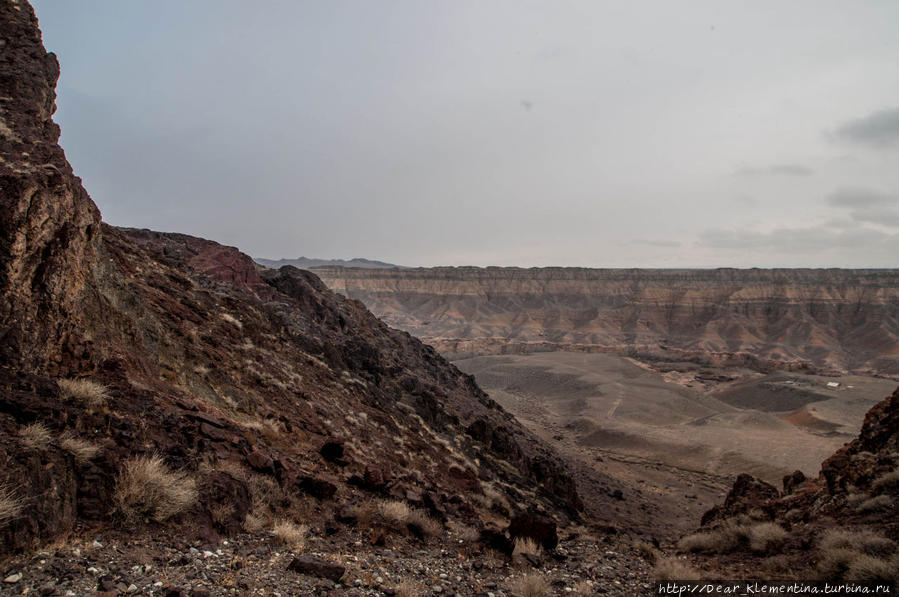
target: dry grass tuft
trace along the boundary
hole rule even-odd
[[[308,532],[308,525],[300,525],[288,520],[278,520],[271,529],[277,543],[285,546],[293,550],[300,550],[305,546],[306,536]]]
[[[109,396],[107,388],[101,384],[88,379],[59,379],[58,383],[60,390],[60,395],[65,399],[74,399],[79,401],[87,408],[96,410],[102,408],[109,401]]]
[[[851,551],[876,557],[889,556],[897,551],[897,546],[893,541],[869,530],[850,531],[839,529],[832,529],[823,534],[819,543],[819,550],[824,551],[839,549],[846,549]]]
[[[715,529],[687,536],[681,539],[678,544],[678,548],[684,551],[722,554],[748,548],[759,553],[773,553],[779,550],[787,540],[789,534],[777,524],[769,522],[755,522],[746,516],[727,520]]]
[[[420,530],[423,535],[427,537],[433,537],[439,535],[443,530],[441,525],[422,510],[411,507],[404,502],[395,500],[386,500],[378,503],[377,507],[377,511],[383,520],[397,527],[413,526]]]
[[[42,422],[35,422],[20,429],[18,433],[20,442],[26,449],[37,450],[44,450],[48,447],[52,440],[52,433]]]
[[[72,454],[78,464],[82,465],[86,464],[95,458],[100,453],[101,447],[86,440],[81,439],[71,434],[65,434],[60,441],[60,447]]]
[[[543,597],[549,594],[550,586],[541,574],[529,574],[520,577],[510,584],[510,590],[515,595],[519,597]]]
[[[893,505],[893,499],[887,495],[880,495],[864,501],[857,506],[856,506],[855,510],[860,513],[874,512],[887,509]]]
[[[857,558],[860,554],[850,549],[842,548],[829,548],[820,550],[816,566],[818,572],[823,580],[839,580],[844,576],[853,560]]]
[[[659,558],[660,555],[657,549],[651,544],[645,541],[640,541],[633,543],[633,547],[640,555],[644,559],[650,563],[655,564]]]
[[[688,551],[696,553],[703,552],[713,553],[721,551],[724,546],[721,536],[717,533],[694,533],[683,538],[677,542],[677,548],[683,551]]]
[[[839,529],[832,529],[824,534],[819,542],[817,570],[825,580],[845,580],[862,581],[895,580],[899,571],[899,553],[896,545],[893,541],[868,530],[850,531]],[[892,554],[892,561],[888,560]]]
[[[895,562],[891,562],[886,560],[866,555],[859,555],[851,561],[844,576],[845,580],[861,582],[868,581],[890,581],[899,579],[899,570],[895,566]]]
[[[687,561],[672,557],[666,557],[658,560],[653,569],[653,578],[658,581],[677,580],[700,580],[700,575]]]
[[[24,507],[24,501],[16,496],[12,489],[7,486],[3,485],[0,488],[0,526],[4,525],[9,521],[13,520],[20,515]]]
[[[771,554],[779,552],[788,539],[789,535],[783,528],[774,523],[768,522],[754,525],[749,529],[749,541],[750,549],[755,552],[765,554]]]
[[[405,502],[394,500],[386,500],[378,503],[378,512],[382,518],[389,522],[401,525],[406,524],[411,514],[412,510]]]
[[[171,471],[159,455],[133,457],[124,463],[117,479],[115,499],[119,512],[128,520],[133,522],[145,517],[161,522],[188,509],[197,499],[196,481],[185,471]]]
[[[874,481],[872,485],[874,489],[885,491],[894,491],[899,490],[899,470],[895,470],[883,475]]]
[[[517,537],[514,541],[513,558],[518,558],[525,555],[539,557],[542,555],[542,548],[534,539],[526,537]]]

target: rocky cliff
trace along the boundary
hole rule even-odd
[[[899,270],[722,269],[712,270],[604,270],[573,268],[483,268],[461,267],[363,271],[340,268],[317,269],[317,274],[332,289],[366,304],[374,313],[392,325],[420,337],[446,355],[456,356],[554,350],[632,353],[651,359],[703,359],[718,363],[781,369],[849,370],[866,373],[899,374]]]
[[[129,508],[143,507],[147,521],[178,520],[151,509],[148,500],[166,488],[129,495],[126,490],[141,457],[159,456],[176,475],[156,475],[198,498],[182,506],[192,523],[179,528],[179,536],[211,539],[238,531],[266,495],[267,507],[290,511],[302,497],[304,518],[325,520],[331,512],[375,497],[396,499],[421,508],[437,520],[477,521],[494,496],[504,496],[501,515],[510,517],[522,508],[541,508],[547,515],[576,516],[581,506],[574,483],[559,459],[478,388],[473,380],[409,334],[388,328],[360,303],[330,292],[313,274],[288,267],[259,274],[251,259],[236,249],[189,236],[117,229],[106,225],[57,145],[59,130],[52,120],[58,64],[43,48],[33,9],[20,0],[0,1],[0,403],[0,447],[5,459],[0,475],[0,553],[27,549],[87,527],[124,521]]]

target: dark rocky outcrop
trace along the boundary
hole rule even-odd
[[[26,506],[20,516],[0,527],[0,552],[30,548],[72,531],[78,524],[96,524],[113,520],[115,479],[124,461],[136,455],[160,454],[168,465],[197,478],[199,499],[182,531],[207,541],[237,531],[249,507],[247,479],[258,475],[284,491],[299,492],[324,500],[360,499],[359,492],[419,500],[431,512],[475,522],[481,485],[496,482],[514,503],[537,503],[560,516],[576,516],[581,505],[573,480],[559,458],[491,400],[465,375],[416,338],[388,327],[360,303],[330,292],[314,274],[291,267],[262,271],[237,249],[194,237],[106,226],[57,144],[59,129],[52,121],[58,65],[43,49],[33,10],[24,2],[0,2],[0,387],[0,445],[7,456],[0,487],[11,487]],[[103,404],[92,406],[64,396],[58,384],[60,378],[85,378],[107,389]],[[97,444],[100,456],[81,464],[61,444],[70,433]],[[51,435],[45,450],[26,449],[17,435],[35,421],[45,425]],[[484,440],[464,433],[476,420]]]

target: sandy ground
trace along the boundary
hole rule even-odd
[[[455,361],[456,366],[476,377],[480,386],[529,428],[555,446],[579,473],[580,482],[589,488],[593,473],[619,480],[624,492],[649,501],[642,513],[629,511],[626,498],[617,514],[626,519],[635,514],[669,529],[695,527],[703,511],[721,501],[733,477],[745,471],[780,486],[782,476],[797,469],[816,477],[821,461],[857,434],[865,411],[895,388],[896,381],[857,377],[835,378],[788,374],[764,375],[755,373],[680,367],[650,366],[612,355],[558,352],[526,355],[487,356]],[[839,388],[827,389],[826,382],[839,382]]]

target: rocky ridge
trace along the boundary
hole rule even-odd
[[[25,551],[93,529],[145,527],[162,536],[173,527],[181,539],[210,543],[244,532],[250,518],[270,524],[279,517],[301,517],[315,524],[334,519],[337,510],[379,500],[396,501],[420,510],[441,527],[450,521],[483,526],[489,516],[501,536],[512,515],[528,510],[562,523],[580,516],[581,503],[574,483],[560,459],[487,397],[472,380],[419,341],[378,321],[362,304],[331,293],[314,275],[291,267],[260,273],[251,259],[236,249],[189,236],[112,228],[105,223],[57,144],[60,129],[52,122],[58,62],[43,49],[34,11],[25,1],[5,0],[0,3],[0,85],[2,89],[0,140],[0,445],[5,459],[0,481],[0,555]],[[129,463],[145,462],[155,454],[192,500],[172,516],[148,508],[137,522],[127,517],[121,490]],[[414,523],[407,532],[423,533]]]

